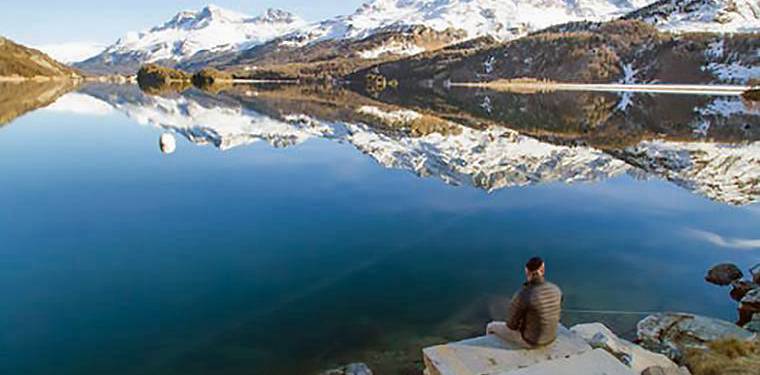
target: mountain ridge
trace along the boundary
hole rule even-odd
[[[174,65],[202,51],[212,51],[221,52],[249,47],[288,33],[305,24],[301,18],[283,10],[269,9],[260,16],[255,17],[232,11],[213,5],[209,5],[198,11],[182,11],[161,25],[153,27],[146,31],[128,33],[98,55],[81,62],[75,63],[74,66],[89,72],[104,74],[116,73],[123,74],[133,74],[143,63],[160,63],[166,65]]]
[[[254,18],[215,6],[208,6],[197,12],[187,11],[180,12],[167,22],[141,33],[129,33],[99,55],[74,65],[84,70],[99,73],[134,73],[142,63],[160,63],[171,65],[197,66],[197,62],[228,59],[225,55],[240,53],[249,55],[255,48],[273,40],[278,40],[272,47],[296,49],[322,42],[347,45],[380,34],[395,33],[402,34],[411,28],[422,27],[439,34],[461,33],[461,38],[450,40],[449,44],[484,36],[492,37],[499,40],[510,40],[553,24],[583,20],[604,21],[620,16],[651,0],[543,0],[539,2],[524,0],[502,1],[498,0],[375,0],[364,4],[351,14],[308,23],[285,11],[271,10],[261,16]],[[429,50],[424,44],[383,45],[378,53],[367,52],[365,57],[382,53],[402,57]],[[215,37],[197,36],[207,29],[220,28],[219,24],[257,24],[257,32],[271,28],[266,35],[245,34],[245,26],[236,32],[216,33]]]

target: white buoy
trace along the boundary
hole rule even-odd
[[[160,149],[162,153],[167,154],[172,154],[176,149],[176,140],[174,136],[170,133],[164,133],[160,136],[159,143]]]

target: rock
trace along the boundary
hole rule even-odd
[[[707,343],[723,338],[728,338],[732,337],[741,340],[751,340],[756,337],[753,333],[729,322],[697,315],[682,313],[660,313],[648,316],[637,324],[637,334],[643,346],[666,355],[678,363],[682,362],[683,354],[687,348],[705,348]]]
[[[664,368],[660,366],[653,366],[644,370],[640,375],[692,375],[686,367],[674,367]]]
[[[755,315],[760,315],[760,289],[752,289],[743,296],[740,302],[739,307],[739,319],[736,325],[745,326],[753,321]]]
[[[743,274],[739,268],[736,265],[728,263],[725,263],[716,265],[709,269],[708,273],[705,277],[705,280],[709,282],[717,285],[724,286],[731,284],[732,281],[740,280],[743,276]]]
[[[347,365],[340,368],[335,369],[326,371],[319,375],[373,375],[372,370],[364,363],[352,363]]]
[[[755,314],[753,319],[748,323],[743,326],[743,328],[749,331],[756,333],[760,333],[760,314]]]
[[[760,288],[760,285],[756,284],[756,283],[745,280],[736,280],[731,283],[732,287],[730,294],[731,298],[739,303],[747,293],[753,289]]]
[[[755,288],[746,293],[744,297],[740,301],[742,305],[747,305],[755,307],[760,311],[760,288]]]
[[[589,375],[635,375],[636,373],[620,363],[611,355],[604,350],[600,349],[596,349],[578,355],[546,361],[527,367],[504,372],[499,372],[498,375],[574,375],[580,374]],[[454,373],[457,375],[472,374],[474,373]]]
[[[593,348],[600,348],[605,350],[610,353],[636,373],[644,374],[647,369],[659,368],[663,370],[663,374],[681,374],[678,365],[664,355],[646,350],[640,346],[618,337],[604,325],[600,323],[592,323],[588,324],[580,324],[571,328],[571,331],[577,334],[581,337]],[[657,374],[654,371],[652,375]]]
[[[753,282],[757,284],[760,284],[760,263],[758,264],[757,264],[751,268],[750,267],[750,272],[753,277]]]
[[[560,325],[557,339],[549,345],[532,349],[525,349],[520,345],[504,341],[493,335],[488,335],[456,342],[424,348],[423,355],[427,373],[431,375],[470,374],[506,374],[522,368],[528,368],[534,365],[553,360],[572,357],[593,350],[581,337]]]

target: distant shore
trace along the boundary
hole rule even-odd
[[[55,76],[36,76],[32,77],[12,76],[0,76],[0,82],[9,82],[13,83],[30,81],[35,82],[60,81],[79,81],[84,80],[84,77]]]
[[[463,87],[486,88],[499,91],[522,92],[574,91],[624,92],[635,92],[700,95],[727,95],[738,96],[752,88],[751,86],[735,85],[676,84],[626,84],[618,83],[596,84],[544,81],[499,80],[488,82],[451,82],[450,87]]]

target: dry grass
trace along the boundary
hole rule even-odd
[[[707,350],[691,349],[686,354],[685,361],[693,375],[760,375],[760,342],[756,341],[747,342],[734,339],[725,339],[709,343]]]
[[[10,77],[14,76],[30,78],[33,77],[75,77],[78,75],[76,71],[58,62],[41,52],[15,43],[7,39],[0,37],[0,76]]]

